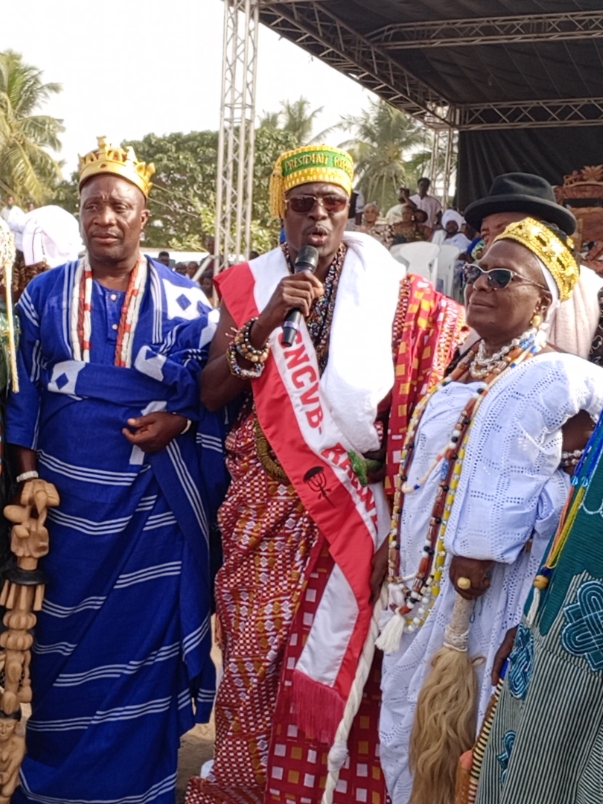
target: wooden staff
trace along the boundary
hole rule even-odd
[[[21,705],[32,701],[32,693],[29,669],[33,639],[31,632],[37,621],[35,611],[41,610],[44,593],[44,576],[38,568],[38,560],[49,552],[49,535],[45,524],[48,508],[59,505],[59,497],[54,485],[40,479],[26,481],[22,491],[20,505],[7,505],[3,511],[7,519],[14,523],[11,532],[11,550],[17,561],[5,572],[6,580],[0,596],[0,604],[8,608],[3,621],[7,630],[0,635],[0,644],[4,649],[5,687],[0,698],[0,804],[9,804],[12,795],[18,784],[19,770],[25,754],[25,738],[22,728],[18,726],[21,716]]]

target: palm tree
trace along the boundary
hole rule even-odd
[[[58,136],[63,130],[62,122],[50,116],[35,114],[36,110],[52,95],[61,90],[60,84],[42,82],[42,71],[23,62],[21,55],[9,50],[0,54],[0,193],[13,195],[17,201],[23,203],[29,199],[38,204],[43,203],[52,193],[53,187],[60,178],[60,165],[45,149],[59,150],[61,146]]]
[[[315,119],[323,110],[323,106],[310,111],[310,103],[308,99],[301,97],[297,100],[292,102],[286,101],[282,101],[283,130],[293,135],[296,139],[300,146],[308,143],[311,139],[312,132]]]
[[[259,118],[258,125],[261,128],[271,128],[276,129],[280,128],[281,112],[266,112],[265,110]]]
[[[383,212],[397,202],[398,187],[405,185],[414,188],[417,176],[417,170],[428,161],[430,151],[426,147],[426,137],[423,127],[408,115],[394,108],[382,100],[372,101],[368,110],[364,110],[358,117],[348,115],[342,118],[341,128],[352,133],[353,137],[340,146],[350,151],[356,162],[357,184],[367,200],[376,201]]]
[[[297,147],[316,140],[311,137],[316,117],[323,111],[323,106],[313,110],[310,109],[310,101],[303,97],[295,101],[281,101],[281,112],[263,112],[259,119],[259,126],[280,129],[292,135]]]

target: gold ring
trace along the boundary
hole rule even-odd
[[[459,577],[457,580],[457,587],[463,590],[468,590],[471,588],[472,584],[470,579],[466,577]]]

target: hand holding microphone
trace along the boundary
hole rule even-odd
[[[300,250],[295,261],[295,273],[287,276],[280,281],[271,298],[251,330],[251,342],[255,347],[260,348],[264,345],[273,331],[282,327],[287,323],[288,316],[298,311],[293,321],[293,328],[289,327],[290,345],[292,344],[302,317],[309,314],[312,303],[318,297],[324,293],[324,287],[322,283],[314,274],[309,272],[314,270],[318,261],[318,254],[315,248],[311,246],[303,246]]]
[[[290,347],[293,343],[300,326],[303,315],[300,308],[294,308],[288,312],[283,323],[283,332],[281,340],[283,346]],[[309,270],[313,273],[317,268],[319,256],[317,249],[312,246],[306,245],[300,248],[294,266],[295,274]]]

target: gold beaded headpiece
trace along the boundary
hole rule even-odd
[[[282,154],[276,161],[270,180],[270,212],[275,217],[284,218],[285,210],[285,195],[292,187],[312,182],[327,182],[336,184],[344,189],[349,196],[351,194],[354,175],[354,164],[350,154],[337,148],[325,145],[308,145]]]
[[[79,184],[80,189],[85,181],[92,176],[104,173],[111,173],[127,180],[137,186],[147,198],[152,185],[150,180],[155,171],[153,163],[146,164],[138,161],[132,146],[126,149],[107,144],[105,136],[99,136],[98,141],[98,148],[79,158],[80,179]]]
[[[495,238],[493,242],[504,240],[512,240],[521,244],[539,258],[552,276],[559,292],[559,298],[561,302],[567,300],[571,295],[573,289],[579,280],[580,268],[572,251],[573,241],[568,237],[567,245],[546,225],[532,218],[528,217],[520,221],[509,224],[503,232]]]

